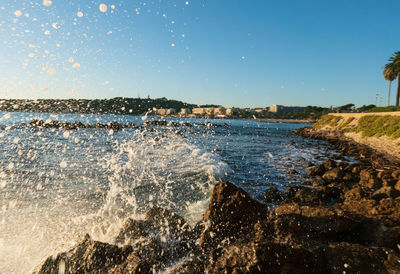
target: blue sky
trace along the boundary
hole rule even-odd
[[[399,20],[400,1],[290,0],[286,1],[248,0],[164,0],[144,1],[126,0],[76,1],[54,0],[46,5],[42,0],[22,1],[1,0],[0,8],[0,98],[78,98],[147,97],[156,98],[163,97],[201,104],[212,103],[226,106],[251,107],[265,107],[273,104],[337,106],[349,103],[359,105],[375,103],[377,92],[386,105],[388,83],[382,78],[382,68],[394,51],[400,50]],[[106,4],[107,12],[99,11],[100,4]],[[392,104],[397,83],[392,85]]]

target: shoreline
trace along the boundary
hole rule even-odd
[[[72,249],[49,258],[36,269],[37,273],[47,273],[62,267],[71,273],[80,270],[113,273],[165,271],[169,273],[296,273],[400,273],[400,171],[398,162],[390,158],[386,158],[376,151],[338,135],[309,134],[307,127],[294,133],[307,138],[317,138],[329,141],[338,153],[321,164],[305,163],[303,167],[308,175],[300,185],[289,186],[284,193],[273,187],[266,191],[263,203],[255,201],[243,190],[227,182],[221,182],[214,186],[210,194],[210,201],[201,221],[191,228],[183,218],[165,209],[154,207],[147,212],[143,220],[127,219],[114,243],[103,243],[94,240],[88,235]],[[174,244],[167,246],[162,244],[163,237],[172,237]],[[346,155],[353,155],[354,161],[344,161]]]

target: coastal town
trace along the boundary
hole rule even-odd
[[[275,105],[277,104],[264,108],[225,108],[221,106],[213,107],[203,107],[185,108],[181,108],[179,112],[173,108],[163,109],[165,108],[156,109],[152,109],[151,114],[161,116],[186,117],[191,118],[203,118],[207,117],[212,118],[221,118],[240,117],[244,115],[257,116],[264,115],[268,113],[281,114],[291,112],[304,112],[306,107],[292,106]]]

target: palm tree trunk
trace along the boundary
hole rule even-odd
[[[391,85],[392,81],[389,81],[388,97],[388,106],[390,106],[390,97]]]
[[[400,90],[400,74],[398,77],[398,84],[396,98],[396,106],[399,106],[399,102]]]

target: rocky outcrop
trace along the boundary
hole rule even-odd
[[[203,217],[202,224],[204,228],[200,237],[200,247],[209,249],[217,247],[221,245],[228,245],[243,235],[248,235],[251,231],[255,223],[265,219],[267,217],[268,207],[252,199],[246,192],[230,183],[223,182],[215,186],[211,192],[210,199],[210,203]]]
[[[62,270],[66,273],[90,273],[94,272],[109,273],[147,273],[162,271],[169,273],[369,273],[400,273],[400,193],[399,189],[400,171],[393,162],[384,169],[360,156],[355,156],[356,162],[347,163],[333,158],[309,168],[307,180],[301,185],[289,187],[284,191],[280,191],[272,184],[263,197],[268,206],[252,199],[245,191],[230,183],[224,182],[215,185],[210,195],[210,202],[200,222],[192,229],[183,218],[166,209],[155,207],[149,210],[141,220],[127,219],[112,244],[98,242],[93,240],[88,236],[79,244],[69,251],[47,259],[39,268],[38,273],[55,273]]]

